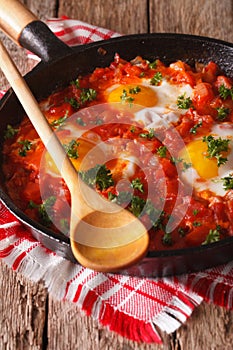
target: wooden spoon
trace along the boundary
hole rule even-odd
[[[16,67],[2,43],[0,43],[0,66],[13,89],[41,139],[54,161],[69,189],[71,197],[70,237],[72,250],[75,257],[83,266],[104,272],[113,272],[127,267],[137,262],[144,257],[148,249],[149,237],[145,226],[134,216],[128,211],[104,199],[80,180],[77,172],[66,154],[62,145],[56,136],[40,109],[37,102],[28,86]],[[88,204],[86,200],[88,197]]]

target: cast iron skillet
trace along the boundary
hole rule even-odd
[[[151,61],[157,58],[168,64],[179,59],[184,61],[193,66],[196,61],[206,63],[212,60],[218,64],[226,75],[233,77],[233,44],[209,38],[178,34],[146,34],[125,36],[82,46],[70,48],[58,40],[42,22],[36,21],[29,24],[23,31],[19,39],[21,45],[39,55],[42,60],[40,64],[24,77],[38,100],[46,97],[54,91],[64,86],[81,74],[85,74],[92,71],[97,67],[108,66],[113,60],[115,53],[119,53],[122,58],[129,60],[139,55]],[[138,264],[121,273],[142,276],[163,276],[200,270],[230,261],[233,257],[233,237],[209,245],[178,250],[162,251],[150,253]],[[8,208],[32,233],[35,238],[42,242],[44,246],[54,251],[59,255],[68,259],[72,262],[76,262],[70,248],[69,238],[53,232],[27,217],[23,212],[16,207],[5,191],[3,184],[3,175],[0,169],[1,182],[0,187],[0,197],[2,201]],[[11,88],[0,102],[0,140],[2,146],[4,130],[8,124],[17,125],[22,119],[24,113]]]

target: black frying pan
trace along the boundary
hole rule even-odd
[[[122,58],[130,60],[139,55],[151,61],[157,58],[168,64],[179,59],[186,62],[192,66],[197,62],[208,63],[211,59],[218,64],[224,73],[233,78],[233,44],[209,38],[178,34],[146,34],[125,36],[82,46],[70,48],[54,36],[47,26],[29,14],[29,22],[18,36],[14,33],[14,29],[9,33],[9,28],[4,27],[7,32],[12,36],[24,47],[38,55],[42,60],[25,78],[36,97],[40,100],[46,97],[56,90],[65,86],[79,75],[89,73],[97,67],[108,66],[113,60],[115,53],[119,53]],[[150,253],[137,265],[121,272],[141,276],[160,276],[200,270],[230,261],[233,257],[233,237],[205,246],[177,250],[161,251]],[[0,168],[0,198],[13,214],[21,220],[32,233],[34,237],[43,243],[43,245],[71,261],[76,262],[72,253],[69,240],[66,236],[53,232],[27,217],[23,212],[16,207],[7,194],[3,185],[3,175]],[[0,147],[3,141],[3,134],[7,124],[17,125],[24,116],[24,112],[11,88],[0,102]],[[16,1],[0,0],[0,22],[6,17],[1,8],[2,3],[7,4],[8,10],[11,3]]]

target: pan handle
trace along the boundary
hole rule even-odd
[[[19,45],[27,49],[40,57],[43,61],[48,62],[64,56],[71,53],[72,49],[55,36],[45,23],[37,19],[35,15],[21,3],[16,0],[0,0],[0,29],[4,32],[14,41]]]

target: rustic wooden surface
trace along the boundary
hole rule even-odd
[[[138,344],[123,338],[98,325],[92,318],[86,316],[77,308],[67,302],[59,302],[51,298],[42,283],[32,283],[21,275],[12,271],[5,263],[0,262],[0,350],[62,350],[66,349],[79,350],[194,350],[231,350],[233,342],[233,312],[220,307],[204,303],[194,311],[191,318],[176,333],[169,335],[162,333],[163,345],[151,344]],[[233,0],[218,1],[214,0],[165,0],[64,0],[23,0],[26,5],[41,19],[54,16],[65,15],[85,21],[123,33],[166,32],[188,33],[213,37],[233,42]],[[11,53],[22,73],[27,72],[33,65],[26,57],[25,53],[0,34]],[[0,73],[1,89],[8,86]]]

